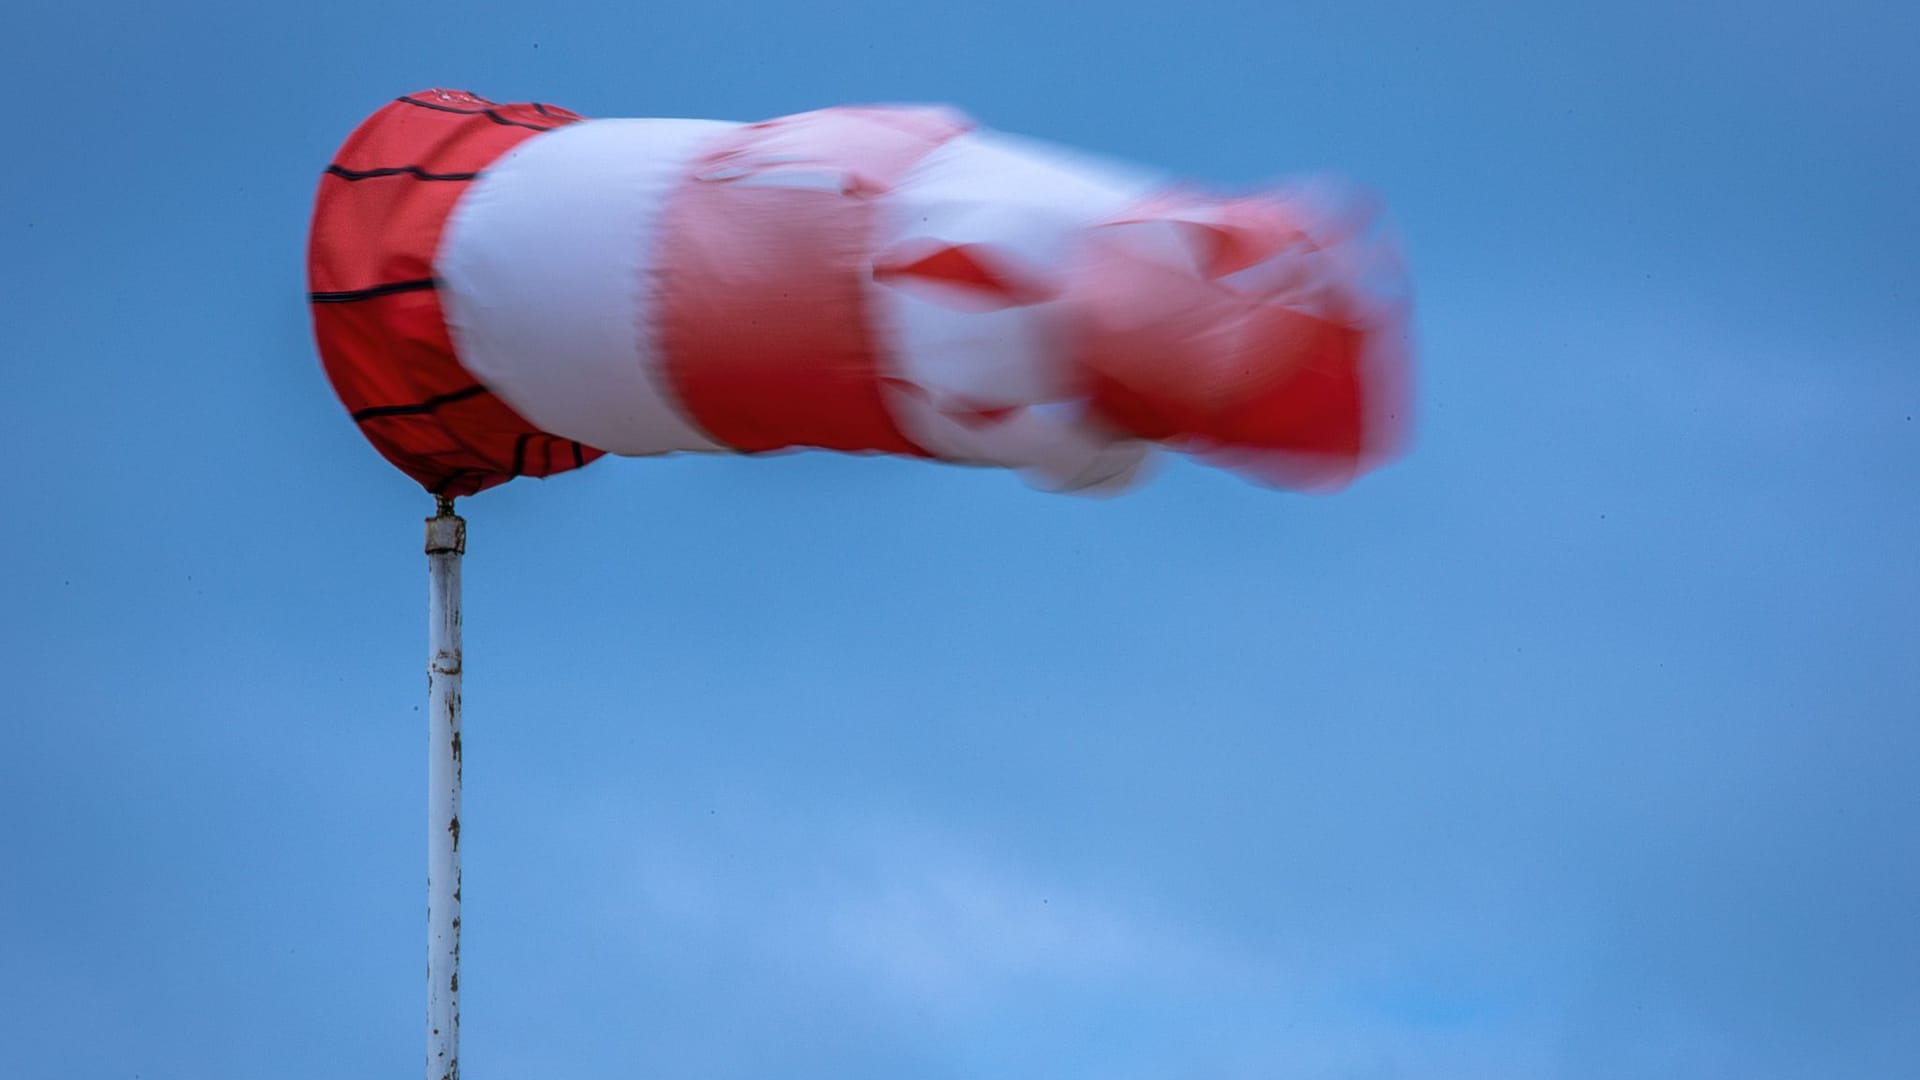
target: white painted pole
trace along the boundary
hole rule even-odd
[[[428,932],[426,1080],[458,1080],[459,981],[461,878],[460,848],[461,776],[461,561],[465,545],[465,521],[453,513],[452,499],[439,497],[437,516],[426,520],[426,543],[430,577],[429,650]]]

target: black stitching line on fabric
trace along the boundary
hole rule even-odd
[[[465,109],[420,100],[409,97],[400,97],[399,102],[427,109],[462,115],[484,115],[497,124],[524,128],[536,131],[546,131],[553,130],[548,126],[528,123],[506,118],[493,108]]]
[[[385,283],[361,289],[329,292],[309,292],[309,301],[315,303],[348,303],[390,295],[409,292],[433,290],[437,284],[433,278]]]
[[[479,383],[458,390],[434,396],[417,403],[376,406],[361,409],[352,413],[352,418],[356,423],[383,417],[430,414],[442,406],[477,396],[487,392],[487,388]]]
[[[479,176],[478,172],[444,173],[432,173],[416,165],[409,165],[361,170],[350,169],[336,163],[328,166],[327,173],[350,181],[359,181],[376,178],[405,175],[426,181],[470,181]]]

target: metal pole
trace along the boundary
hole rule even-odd
[[[459,981],[461,877],[460,851],[461,773],[461,561],[465,546],[465,520],[454,514],[452,498],[438,497],[437,516],[427,519],[425,544],[430,576],[429,638],[428,887],[427,1031],[426,1080],[458,1080]]]

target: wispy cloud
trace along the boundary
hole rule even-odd
[[[1088,984],[1120,979],[1153,984],[1185,983],[1197,978],[1230,976],[1239,965],[1227,949],[1192,930],[1155,919],[1097,892],[1008,863],[972,846],[926,835],[867,848],[884,869],[869,883],[845,880],[829,883],[813,896],[835,955],[880,990],[911,996],[924,1004],[963,1008],[1029,979]]]
[[[758,815],[753,825],[708,832],[647,828],[638,812],[614,812],[625,840],[591,915],[593,933],[632,950],[632,967],[688,984],[684,991],[721,1009],[740,1010],[774,1044],[805,1042],[819,1027],[837,1027],[870,1040],[905,1031],[951,1075],[1150,1077],[1525,1077],[1550,1075],[1557,1032],[1492,989],[1468,1001],[1457,986],[1405,977],[1405,963],[1388,962],[1391,944],[1262,942],[1234,935],[1231,924],[1187,921],[1157,907],[1153,894],[1110,888],[1024,859],[991,839],[924,823],[848,818],[805,822]]]
[[[619,861],[617,915],[635,933],[691,937],[812,971],[824,982],[853,983],[873,998],[919,1013],[960,1017],[1022,987],[1112,984],[1171,987],[1250,975],[1246,959],[1226,944],[1128,905],[1095,889],[1020,863],[977,840],[942,830],[853,822],[808,831],[804,841],[773,843],[747,859],[735,857],[726,845],[700,847],[662,836],[636,840]]]

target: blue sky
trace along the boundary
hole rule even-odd
[[[950,101],[993,125],[1235,186],[1324,169],[1373,184],[1407,240],[1419,295],[1421,431],[1410,457],[1334,498],[1277,495],[1181,462],[1115,502],[1044,497],[1007,474],[833,456],[616,462],[468,501],[465,1065],[468,1076],[1356,1078],[1896,1077],[1920,1054],[1920,725],[1919,118],[1913,5],[847,4],[71,5],[29,0],[8,21],[6,166],[0,174],[0,451],[10,463],[0,539],[0,1073],[29,1079],[408,1076],[421,1059],[424,496],[364,445],[330,394],[307,337],[301,250],[316,176],[353,123],[393,95],[439,84],[599,114],[760,118],[847,101]]]

